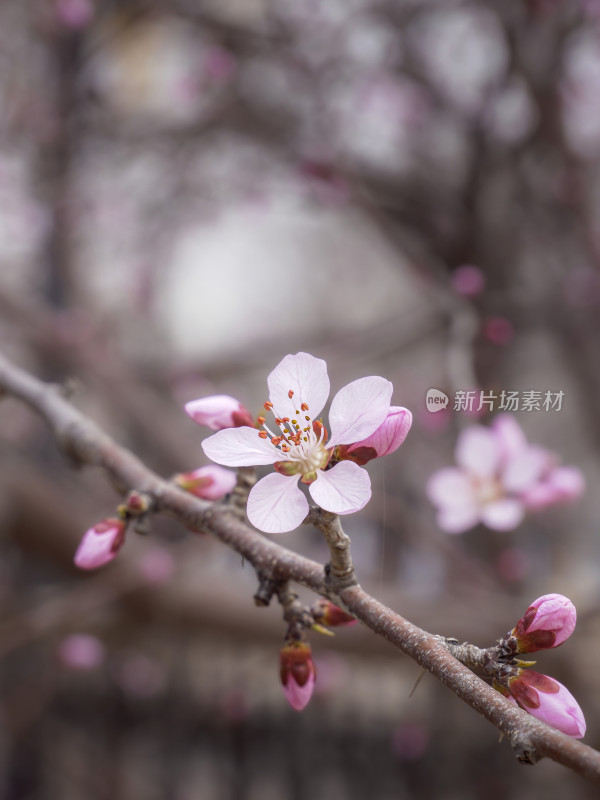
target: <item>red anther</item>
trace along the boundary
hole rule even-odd
[[[315,426],[320,429],[323,428],[323,423],[318,420],[316,420],[313,422],[313,426]]]
[[[290,451],[290,447],[289,446],[284,444],[281,448],[282,450],[282,451],[286,453]]]
[[[290,418],[286,417],[284,417],[283,419],[282,417],[282,422],[285,423],[286,423],[290,422]]]
[[[309,409],[308,405],[306,403],[302,403],[300,407],[302,411],[308,411]]]
[[[283,438],[284,437],[274,437],[271,439],[271,443],[276,446],[280,444]]]
[[[273,404],[269,401],[265,401],[264,406],[264,407],[266,410],[270,410],[273,408]]]
[[[259,437],[263,439],[267,439],[268,437],[268,435],[266,431],[260,431],[258,434]]]
[[[278,426],[281,426],[283,422],[283,420],[279,418],[276,418],[275,421]]]
[[[288,396],[290,400],[292,398],[294,394],[293,390],[290,389],[288,392]]]
[[[265,417],[261,416],[260,415],[257,419],[258,424],[262,425],[266,422]]]

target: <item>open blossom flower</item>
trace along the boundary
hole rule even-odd
[[[175,476],[175,482],[188,492],[203,499],[212,500],[219,500],[232,491],[238,481],[235,472],[215,465],[206,465],[195,470]]]
[[[251,523],[260,530],[271,533],[291,531],[302,523],[309,510],[308,501],[298,485],[299,479],[308,486],[313,500],[322,508],[335,514],[348,514],[362,509],[371,497],[370,477],[357,463],[335,455],[337,447],[368,441],[393,413],[390,405],[393,385],[383,377],[373,376],[356,380],[341,389],[332,400],[329,415],[331,437],[318,417],[329,397],[330,385],[325,362],[306,353],[286,356],[268,377],[269,399],[264,408],[273,413],[276,433],[267,426],[265,417],[259,417],[260,431],[252,427],[229,428],[217,432],[202,443],[205,454],[218,464],[234,467],[274,464],[276,472],[261,479],[252,489],[249,495],[247,511]],[[401,438],[392,432],[390,447]]]
[[[123,520],[115,518],[104,520],[86,531],[79,545],[74,558],[74,562],[79,568],[88,570],[95,569],[113,560],[116,556],[124,541],[126,525]]]
[[[526,512],[577,498],[584,489],[584,480],[579,470],[572,467],[559,467],[555,455],[538,446],[528,444],[518,423],[509,415],[499,415],[489,428],[470,426],[459,435],[455,457],[458,466],[440,470],[431,476],[427,488],[428,497],[438,509],[438,524],[447,533],[462,533],[480,522],[494,530],[510,530],[520,524]]]
[[[208,427],[216,432],[222,429],[243,426],[253,426],[253,420],[249,411],[236,399],[227,395],[213,395],[188,402],[185,406],[186,413],[197,423]]]
[[[494,680],[494,687],[510,700],[535,717],[568,735],[578,738],[584,737],[586,729],[585,719],[582,711],[576,700],[563,684],[550,677],[529,669],[520,670],[520,674],[506,679],[506,687]]]
[[[296,641],[285,645],[282,649],[280,655],[280,676],[283,690],[287,700],[294,710],[301,711],[308,703],[313,693],[316,676],[316,672],[312,657],[310,646],[306,643]]]
[[[576,609],[572,602],[565,596],[553,593],[542,596],[534,601],[509,635],[515,637],[517,644],[517,653],[530,653],[539,650],[557,647],[570,637],[576,625]]]

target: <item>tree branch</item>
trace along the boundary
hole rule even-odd
[[[600,752],[548,726],[510,703],[452,655],[450,649],[459,654],[460,650],[442,637],[430,634],[401,617],[364,591],[358,584],[348,586],[348,575],[340,575],[271,541],[239,520],[236,513],[223,504],[212,504],[194,497],[152,472],[133,454],[120,446],[64,398],[59,387],[44,383],[0,356],[0,390],[21,400],[44,418],[62,449],[78,463],[99,466],[105,471],[119,492],[136,491],[151,496],[154,509],[171,515],[192,530],[210,533],[239,553],[252,564],[263,586],[291,580],[344,606],[375,633],[386,639],[449,687],[457,696],[496,726],[510,741],[519,762],[532,764],[546,756],[590,780],[600,784]]]

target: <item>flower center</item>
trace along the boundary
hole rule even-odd
[[[473,480],[473,484],[477,499],[480,504],[483,505],[493,502],[501,498],[503,494],[501,482],[494,478],[478,478]]]
[[[273,413],[280,434],[275,434],[266,424],[266,419],[262,416],[258,416],[258,423],[264,429],[258,432],[258,436],[263,439],[270,439],[271,443],[282,453],[282,459],[281,468],[275,467],[281,472],[288,475],[300,474],[310,482],[316,478],[316,470],[325,468],[331,454],[324,446],[327,439],[327,432],[320,420],[313,421],[309,413],[309,405],[304,402],[299,403],[293,418],[278,415],[271,402],[267,401],[264,405],[265,409]],[[290,388],[287,396],[292,400],[294,393]]]

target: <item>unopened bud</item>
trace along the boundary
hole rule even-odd
[[[523,709],[537,718],[568,735],[578,738],[584,737],[586,729],[585,719],[582,710],[573,696],[561,683],[546,675],[528,669],[519,671],[519,675],[506,678],[506,685],[501,685],[495,680],[493,686]]]
[[[203,499],[210,500],[219,500],[232,491],[236,485],[237,477],[235,472],[216,465],[207,465],[186,473],[176,475],[174,479],[175,483],[188,492]]]
[[[560,646],[572,633],[576,624],[576,609],[572,602],[565,596],[553,593],[537,598],[530,606],[514,628],[508,635],[514,637],[517,643],[516,652],[523,653],[528,653]]]
[[[254,422],[250,413],[239,401],[229,395],[213,395],[185,403],[185,412],[198,424],[206,426],[212,430],[217,431],[226,428],[248,426],[253,428]]]
[[[352,625],[357,623],[356,618],[350,614],[346,612],[330,601],[324,598],[320,598],[310,609],[315,622],[323,624],[332,627],[337,626]]]
[[[387,455],[395,451],[404,441],[412,424],[412,414],[407,408],[391,406],[386,418],[377,430],[365,439],[352,444],[339,446],[337,450],[337,456],[342,459],[351,460],[361,466],[375,458]]]
[[[124,541],[125,536],[126,524],[122,519],[110,518],[102,521],[86,531],[79,545],[74,558],[74,562],[79,568],[87,570],[95,569],[113,560],[116,556]]]
[[[299,711],[305,708],[311,698],[315,683],[316,673],[310,646],[304,642],[295,641],[287,644],[282,648],[280,655],[280,676],[284,694],[292,708]]]

